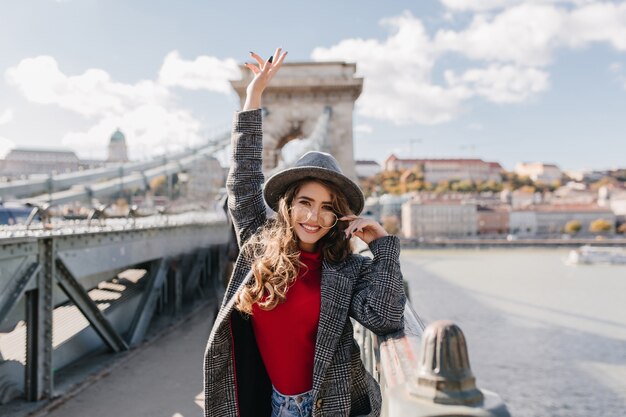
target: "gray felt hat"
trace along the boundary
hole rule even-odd
[[[329,153],[315,151],[311,151],[306,153],[291,167],[272,175],[266,182],[264,188],[264,197],[266,202],[274,211],[278,211],[278,203],[279,199],[293,182],[307,178],[326,180],[337,185],[340,190],[342,190],[348,201],[351,210],[357,215],[363,210],[364,204],[364,196],[359,186],[343,174],[336,159]]]

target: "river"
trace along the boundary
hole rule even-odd
[[[410,299],[415,309],[426,323],[439,319],[452,319],[464,331],[468,344],[471,365],[479,387],[496,392],[504,399],[514,417],[626,417],[626,266],[599,265],[587,266],[573,266],[564,264],[569,249],[542,249],[525,249],[403,250],[401,258],[403,275],[409,284]]]

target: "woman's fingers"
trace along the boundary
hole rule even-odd
[[[286,51],[281,53],[281,48],[277,48],[277,55],[274,55],[274,59],[271,67],[269,71],[269,75],[270,79],[277,73],[280,68],[287,54],[287,52]]]
[[[250,52],[250,54],[257,62],[261,68],[262,69],[265,63],[265,61],[257,54],[253,52]]]
[[[245,66],[251,70],[255,75],[259,73],[260,71],[258,67],[253,64],[249,63],[245,63]]]
[[[357,218],[357,219],[350,223],[350,224],[346,230],[345,229],[346,236],[353,234],[359,229],[362,234],[364,226],[365,227],[367,227],[368,221],[367,219]]]
[[[281,66],[288,52],[286,51],[285,51],[280,55],[279,55],[277,60],[275,60],[274,67],[277,69]]]
[[[357,219],[358,217],[358,216],[352,214],[346,215],[338,219],[341,220],[350,220]]]

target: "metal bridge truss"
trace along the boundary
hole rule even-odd
[[[143,222],[122,227],[118,222],[107,220],[103,226],[66,229],[29,231],[22,237],[0,238],[0,405],[20,397],[32,402],[55,396],[55,385],[63,381],[64,369],[86,357],[107,352],[122,352],[142,341],[153,318],[163,314],[178,315],[195,300],[213,301],[223,293],[223,276],[226,244],[230,235],[230,227],[223,216],[207,213],[176,215],[152,224]]]
[[[148,189],[150,179],[165,175],[169,176],[187,169],[199,160],[212,157],[214,153],[224,148],[230,144],[230,133],[224,133],[209,141],[207,145],[186,151],[167,157],[156,158],[149,161],[129,163],[114,167],[101,168],[32,179],[0,183],[0,199],[24,197],[19,201],[23,203],[59,205],[75,201],[89,201],[93,198],[110,196],[121,191],[138,187]]]

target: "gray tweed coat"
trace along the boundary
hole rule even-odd
[[[369,246],[374,259],[355,254],[338,264],[323,260],[321,283],[321,308],[315,348],[313,380],[314,416],[380,416],[381,395],[379,386],[362,365],[359,348],[354,339],[351,317],[379,335],[402,329],[405,298],[399,260],[400,249],[398,237],[387,236],[372,241]],[[241,254],[237,259],[231,279],[208,340],[204,361],[205,417],[269,417],[271,410],[271,385],[258,350],[250,322],[234,308],[235,296],[251,278],[250,268],[252,261]],[[265,205],[262,194],[262,119],[260,109],[236,113],[232,139],[232,160],[227,182],[229,208],[240,246],[267,221]]]

